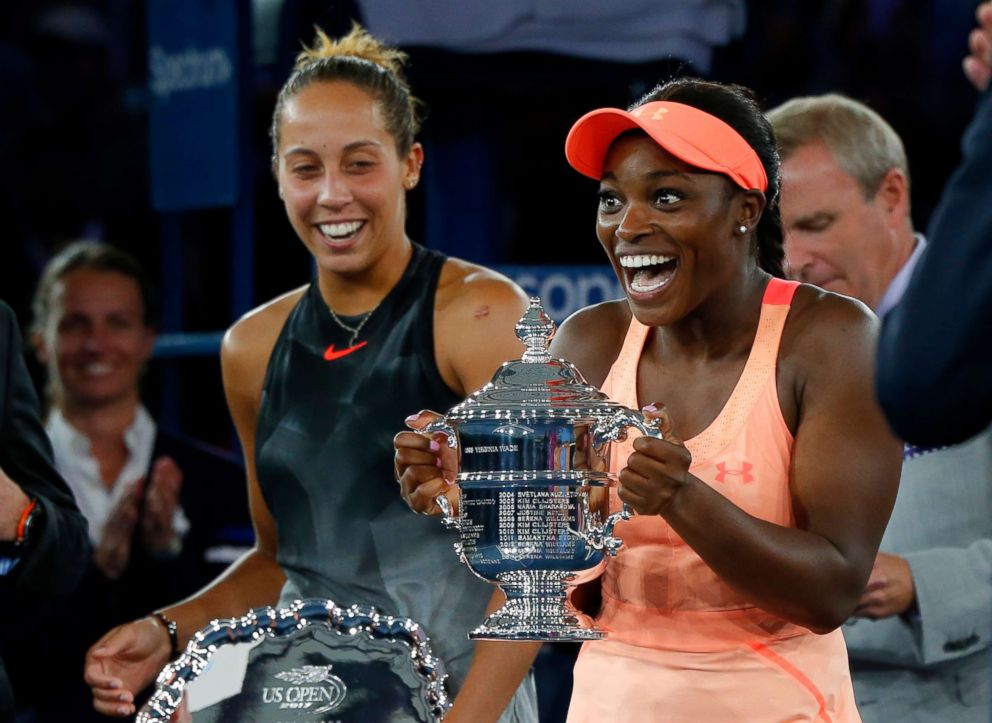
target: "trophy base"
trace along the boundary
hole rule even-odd
[[[484,623],[467,635],[472,640],[503,640],[558,642],[601,640],[607,638],[607,633],[596,627],[592,618],[576,610],[568,600],[568,590],[575,582],[577,575],[571,572],[538,570],[507,572],[499,575],[499,584],[507,599],[503,606],[487,617]]]

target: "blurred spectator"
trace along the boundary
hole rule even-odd
[[[900,306],[884,322],[878,354],[878,394],[885,413],[896,432],[914,443],[927,445],[956,443],[978,432],[992,423],[992,378],[989,361],[992,350],[992,191],[987,173],[992,163],[992,97],[988,88],[992,64],[992,3],[984,2],[976,10],[980,25],[969,37],[971,53],[964,61],[965,74],[983,93],[974,118],[962,141],[964,159],[947,185],[930,227],[931,244],[913,275]]]
[[[903,144],[891,126],[867,106],[837,94],[796,99],[769,112],[783,157],[783,222],[786,232],[786,270],[792,278],[861,300],[880,315],[884,315],[898,299],[926,241],[914,233],[910,216],[909,173]]]
[[[992,629],[992,437],[991,428],[964,444],[949,448],[923,449],[907,444],[897,500],[863,597],[844,629],[858,706],[865,723],[898,721],[988,723]],[[899,306],[910,276],[927,243],[914,232],[909,213],[909,172],[899,136],[878,114],[862,104],[837,94],[795,99],[769,112],[783,157],[781,209],[786,233],[786,259],[792,277],[858,298],[882,315]],[[916,370],[915,362],[907,358],[896,363],[908,370]]]
[[[65,675],[78,685],[79,701],[90,707],[81,674],[84,650],[108,627],[141,615],[173,599],[186,597],[210,581],[252,543],[243,470],[236,462],[195,443],[160,429],[140,401],[139,380],[156,338],[147,318],[148,296],[141,271],[132,257],[110,246],[93,242],[73,243],[48,264],[35,295],[32,342],[49,375],[47,428],[53,444],[56,464],[73,491],[89,526],[89,535],[95,549],[91,565],[77,599],[72,631],[65,631],[65,639],[77,641],[64,647]],[[37,703],[46,713],[55,705],[60,720],[70,713],[50,695]]]
[[[488,53],[526,50],[550,52],[609,61],[642,62],[670,56],[690,61],[703,72],[708,72],[714,47],[723,45],[744,32],[746,14],[744,0],[624,0],[607,4],[594,0],[507,0],[497,3],[480,0],[423,0],[404,3],[400,12],[391,0],[359,0],[358,5],[371,31],[390,41],[403,46],[435,46],[461,52]]]
[[[70,614],[60,604],[77,584],[90,551],[85,532],[85,521],[73,502],[71,494],[53,466],[51,448],[38,418],[37,399],[23,360],[19,333],[13,313],[7,305],[0,302],[0,424],[0,612],[3,622],[0,626],[0,720],[12,720],[14,713],[14,702],[5,665],[11,665],[15,647],[27,637],[33,646],[45,639],[46,623],[42,613]]]

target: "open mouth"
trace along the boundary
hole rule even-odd
[[[348,222],[319,224],[318,228],[323,236],[332,243],[337,244],[346,243],[355,237],[365,224],[365,221],[352,221]]]
[[[628,255],[620,256],[618,260],[625,272],[628,288],[635,293],[648,293],[656,291],[668,285],[675,276],[678,265],[678,258],[674,256],[641,254],[643,255]]]
[[[91,377],[103,377],[112,373],[115,369],[110,364],[93,362],[83,365],[81,369],[84,376]]]

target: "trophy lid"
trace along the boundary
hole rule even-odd
[[[516,325],[516,334],[526,347],[522,358],[504,363],[490,382],[449,411],[445,418],[455,422],[477,419],[497,419],[511,417],[557,416],[602,418],[624,407],[610,399],[597,388],[587,383],[577,368],[566,360],[553,358],[547,349],[556,329],[554,321],[546,314],[538,297],[530,297],[530,307]]]

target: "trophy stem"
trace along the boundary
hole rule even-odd
[[[498,576],[499,584],[507,599],[503,606],[487,617],[483,624],[468,634],[472,640],[570,641],[601,640],[607,633],[595,627],[591,618],[575,609],[568,600],[568,590],[578,577],[572,572],[540,570],[527,570],[502,573]]]

